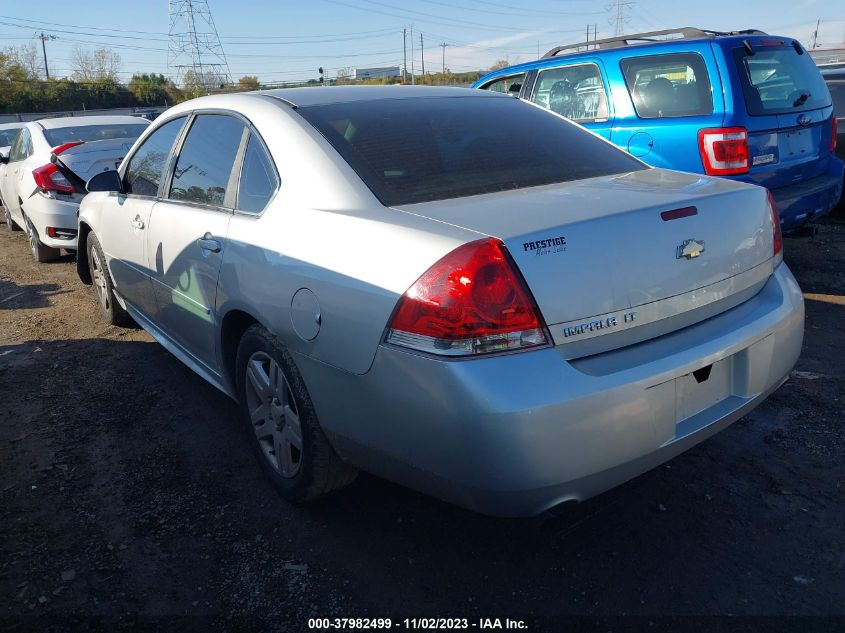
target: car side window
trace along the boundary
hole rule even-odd
[[[124,179],[124,190],[129,194],[148,196],[157,196],[167,161],[174,143],[187,117],[183,116],[166,123],[154,131],[131,157],[127,166]]]
[[[608,120],[608,106],[605,88],[600,70],[596,64],[589,63],[548,69],[540,72],[532,100],[537,104],[577,122],[590,122]]]
[[[482,89],[518,96],[525,80],[525,73],[522,73],[498,79],[481,87]]]
[[[279,184],[279,180],[268,154],[261,141],[255,134],[251,134],[245,151],[238,192],[238,199],[236,207],[241,211],[252,213],[260,213],[266,206]]]
[[[173,200],[220,206],[224,204],[232,172],[239,150],[245,125],[236,118],[226,115],[200,114],[195,119],[180,150],[173,176],[171,188],[168,197]]]
[[[23,127],[17,135],[10,151],[9,162],[15,162],[23,160],[31,155],[31,136],[29,130]]]
[[[626,84],[633,101],[637,114],[641,118],[661,118],[706,115],[713,112],[713,103],[710,82],[703,58],[695,53],[672,54],[638,57],[623,59],[621,65]]]

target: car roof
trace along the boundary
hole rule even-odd
[[[406,85],[380,86],[342,86],[277,89],[248,93],[263,95],[282,100],[295,107],[305,107],[350,102],[439,97],[441,98],[460,97],[476,98],[480,95],[497,98],[512,98],[506,95],[488,92],[481,92],[459,87],[410,86]]]
[[[80,126],[93,125],[148,124],[150,122],[140,117],[121,115],[116,115],[112,116],[91,116],[69,117],[46,118],[35,121],[44,129],[55,129],[59,128]]]
[[[26,124],[23,122],[13,122],[9,123],[0,123],[0,130],[11,129],[15,129],[23,127]]]

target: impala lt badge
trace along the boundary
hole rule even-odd
[[[700,256],[705,250],[705,242],[693,239],[689,239],[684,241],[681,245],[677,247],[676,254],[676,258],[679,259],[685,258],[689,260]]]

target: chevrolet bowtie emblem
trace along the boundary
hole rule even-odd
[[[691,259],[699,257],[705,250],[705,242],[693,239],[689,239],[684,241],[681,245],[677,247],[676,254],[676,259],[683,259],[681,258]]]

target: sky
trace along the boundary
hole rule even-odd
[[[407,30],[407,66],[419,73],[424,60],[426,72],[442,69],[444,51],[446,67],[455,72],[484,69],[501,59],[513,63],[532,60],[555,45],[585,41],[587,25],[595,25],[599,38],[615,35],[617,9],[614,0],[306,0],[207,0],[234,80],[250,74],[264,83],[316,79],[318,67],[323,66],[329,79],[344,69],[401,65],[403,60],[403,29]],[[69,76],[73,71],[73,47],[112,49],[121,56],[121,79],[127,82],[134,72],[153,72],[175,77],[176,71],[168,66],[168,36],[170,24],[167,0],[78,0],[65,6],[74,10],[44,11],[44,3],[0,1],[0,49],[30,43],[37,32],[56,37],[45,43],[51,76]],[[711,0],[693,3],[674,0],[623,0],[623,32],[630,33],[685,26],[719,30],[754,28],[799,39],[807,47],[811,46],[817,20],[821,20],[817,38],[819,47],[845,47],[845,2],[841,0]]]

